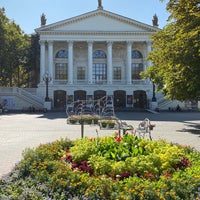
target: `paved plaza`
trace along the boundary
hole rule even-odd
[[[63,112],[50,112],[48,113],[9,113],[0,115],[0,177],[5,174],[9,173],[16,163],[20,161],[22,157],[22,153],[24,149],[36,147],[40,144],[54,141],[54,140],[67,137],[73,140],[81,137],[81,125],[70,125],[66,123],[66,114]],[[162,112],[155,114],[144,112],[118,112],[116,114],[118,118],[137,128],[138,124],[145,118],[149,118],[156,126],[152,133],[153,140],[160,139],[164,139],[170,142],[193,146],[193,147],[200,151],[200,112]],[[100,136],[109,135],[113,134],[115,130],[100,130],[98,125],[84,125],[84,136],[92,137],[96,137],[96,129]]]

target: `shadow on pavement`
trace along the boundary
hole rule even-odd
[[[200,112],[160,112],[156,114],[151,113],[147,112],[117,112],[116,114],[120,119],[127,120],[143,120],[144,118],[148,118],[152,121],[162,121],[183,122],[187,121],[200,120]]]
[[[115,113],[116,117],[117,117],[122,120],[134,120],[138,121],[143,120],[146,118],[148,118],[152,121],[158,121],[177,122],[181,122],[185,123],[188,121],[200,120],[200,112],[160,112],[156,114],[151,113],[147,112],[117,112]],[[39,118],[43,118],[52,119],[50,120],[61,118],[65,119],[67,118],[67,114],[63,111],[61,112],[52,112],[40,113],[41,115],[37,117]]]
[[[51,112],[41,113],[41,115],[37,117],[40,118],[44,118],[52,120],[57,119],[67,119],[67,116],[65,112],[64,111],[62,112]]]
[[[198,135],[200,138],[200,123],[198,124],[191,122],[184,122],[186,126],[187,126],[189,127],[178,131],[183,132],[188,132],[192,134]]]

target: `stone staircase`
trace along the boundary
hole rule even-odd
[[[43,109],[44,105],[44,100],[36,95],[36,88],[28,88],[24,89],[15,87],[0,87],[0,104],[2,100],[1,98],[15,98],[15,100],[14,104],[17,105],[17,109],[23,109],[26,107],[30,106],[35,108],[39,110],[39,109]]]

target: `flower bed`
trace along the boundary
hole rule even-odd
[[[24,158],[18,166],[7,176],[0,180],[0,199],[57,199],[61,200],[68,199],[91,200],[100,199],[111,200],[122,199],[135,199],[142,200],[146,199],[159,200],[172,200],[178,199],[191,200],[199,198],[198,188],[200,187],[200,153],[188,147],[170,144],[162,140],[156,141],[152,141],[138,138],[133,135],[128,135],[121,137],[116,135],[112,137],[92,138],[85,138],[73,141],[69,141],[68,139],[56,141],[50,144],[42,145],[35,149],[27,149],[24,153]]]

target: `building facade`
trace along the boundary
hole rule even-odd
[[[151,107],[153,92],[153,84],[148,80],[143,80],[140,75],[140,72],[145,71],[151,63],[146,59],[151,49],[151,35],[158,31],[157,22],[151,26],[117,14],[104,10],[100,2],[98,8],[93,11],[68,19],[48,25],[46,25],[46,20],[43,14],[41,21],[41,26],[35,30],[40,35],[40,82],[37,89],[37,95],[44,100],[47,93],[51,101],[52,108],[64,108],[73,101],[84,100],[96,100],[105,96],[112,97],[115,108],[126,108],[126,107],[143,109]],[[48,92],[44,76],[45,74],[49,76],[48,83]]]

